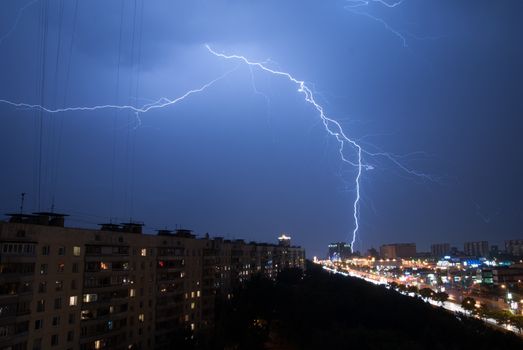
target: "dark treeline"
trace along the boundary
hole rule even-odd
[[[441,349],[523,349],[523,341],[514,334],[501,332],[485,325],[479,320],[463,316],[456,316],[444,310],[433,307],[420,300],[405,296],[382,287],[375,286],[360,280],[331,274],[310,263],[305,275],[296,270],[288,270],[280,274],[276,282],[261,278],[254,278],[237,292],[233,300],[219,304],[216,328],[213,335],[208,335],[206,344],[200,344],[197,348],[216,349]]]

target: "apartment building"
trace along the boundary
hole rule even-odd
[[[392,244],[388,244],[380,246],[380,256],[385,259],[409,258],[412,258],[416,256],[416,245],[413,243],[396,243]]]
[[[251,243],[240,240],[231,241],[220,238],[197,238],[188,230],[178,230],[174,232],[163,230],[154,235],[142,233],[142,225],[136,223],[102,224],[100,230],[64,227],[65,216],[54,213],[36,213],[32,215],[12,214],[7,222],[0,221],[0,350],[47,349],[170,349],[210,328],[214,320],[215,298],[220,297],[232,297],[233,290],[254,274],[261,273],[273,278],[281,269],[288,267],[304,268],[304,250],[298,247]]]
[[[467,256],[484,257],[488,257],[489,255],[489,245],[487,241],[477,241],[473,242],[465,242],[464,245],[464,252]]]
[[[433,244],[430,246],[431,250],[431,256],[437,258],[441,258],[447,255],[450,255],[451,249],[450,244],[448,243],[435,243],[437,244]]]

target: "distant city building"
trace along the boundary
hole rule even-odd
[[[517,265],[512,265],[508,267],[502,267],[493,269],[493,281],[495,285],[506,284],[510,285],[513,284],[519,284],[523,282],[523,264],[515,264]]]
[[[453,257],[464,257],[466,254],[462,251],[461,251],[456,247],[451,247],[450,251],[450,255]]]
[[[328,249],[328,258],[331,260],[345,260],[350,258],[352,253],[350,244],[343,242],[336,242],[338,243],[333,243],[329,244]]]
[[[169,231],[162,230],[156,235],[142,233],[142,223],[102,224],[100,230],[64,227],[64,215],[52,213],[37,213],[33,215],[13,214],[8,222],[0,221],[0,349],[166,349],[183,348],[183,342],[213,327],[216,298],[230,298],[233,290],[257,273],[273,279],[284,268],[304,268],[305,258],[304,250],[290,245],[290,240],[283,240],[285,245],[267,244],[217,238],[197,238],[188,230]]]
[[[432,257],[432,253],[430,252],[416,252],[416,255],[414,257],[417,259],[428,259]]]
[[[482,257],[486,257],[489,256],[489,245],[487,241],[478,241],[474,242],[465,242],[464,245],[464,253],[468,256]]]
[[[451,248],[449,243],[439,243],[437,244],[432,244],[431,247],[431,253],[432,257],[440,258],[451,254]]]
[[[415,243],[396,243],[394,244],[388,244],[380,246],[380,254],[381,258],[387,259],[404,258],[411,258],[416,256],[416,247]]]
[[[284,234],[282,234],[278,239],[279,245],[283,247],[290,247],[291,245],[291,237]]]
[[[379,258],[379,253],[375,248],[371,247],[367,252],[367,256],[375,258]]]
[[[517,240],[511,240],[505,241],[505,250],[507,254],[514,256],[519,256],[519,257],[523,256],[523,240],[519,239]]]
[[[490,247],[489,256],[492,257],[496,257],[500,254],[499,247],[498,245],[491,245]]]

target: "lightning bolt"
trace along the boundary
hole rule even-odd
[[[6,104],[15,107],[36,110],[40,110],[47,113],[63,113],[68,112],[91,111],[104,110],[108,109],[117,110],[125,110],[134,112],[137,117],[138,123],[141,126],[141,120],[139,116],[140,114],[144,114],[155,109],[165,108],[176,104],[195,94],[203,92],[210,87],[230,74],[235,68],[203,85],[198,88],[190,90],[178,97],[171,99],[163,97],[151,103],[146,104],[140,107],[138,107],[131,105],[115,105],[111,104],[90,106],[83,106],[69,107],[52,109],[41,105],[18,102],[14,102],[0,98],[0,103]]]
[[[402,0],[394,2],[389,2],[382,0],[345,0],[350,4],[345,6],[348,8],[355,8],[359,7],[368,6],[372,3],[377,3],[389,8],[393,8],[400,5],[405,1],[403,0]]]
[[[304,100],[312,106],[318,113],[326,132],[337,140],[339,147],[338,151],[342,161],[356,168],[357,172],[354,182],[355,186],[355,195],[352,214],[354,221],[354,228],[352,232],[351,249],[353,249],[360,227],[359,219],[360,215],[361,181],[364,170],[373,170],[374,166],[364,162],[363,156],[386,158],[409,175],[423,178],[432,181],[436,180],[428,174],[418,172],[407,167],[399,160],[400,156],[381,151],[373,152],[366,150],[355,139],[349,138],[338,121],[326,115],[323,107],[316,101],[312,89],[303,81],[296,78],[287,72],[269,68],[264,63],[252,61],[241,55],[228,55],[214,51],[209,45],[205,45],[208,52],[217,57],[229,60],[239,61],[247,65],[251,71],[252,79],[252,69],[255,68],[286,79],[297,86],[297,91],[304,96]],[[199,87],[188,91],[179,97],[173,98],[162,97],[155,101],[141,106],[108,104],[91,106],[76,106],[52,109],[41,105],[0,99],[0,104],[4,104],[18,108],[37,110],[52,114],[59,113],[105,110],[109,109],[116,110],[127,110],[135,113],[140,125],[141,123],[140,114],[144,114],[156,109],[166,108],[181,102],[192,95],[203,92],[227,76],[239,67],[235,68]],[[349,159],[344,155],[348,146],[356,151],[356,161]]]
[[[396,36],[402,41],[403,47],[407,47],[407,41],[404,35],[399,31],[395,29],[391,26],[383,19],[372,15],[370,13],[357,10],[359,8],[364,7],[368,7],[372,4],[378,4],[385,7],[390,8],[394,8],[402,4],[405,0],[401,0],[394,2],[388,2],[384,0],[346,0],[348,4],[344,7],[349,11],[357,15],[364,16],[383,25],[389,32]]]
[[[40,0],[32,0],[22,7],[19,11],[12,26],[10,28],[4,35],[0,37],[0,45],[13,33],[22,17],[24,11],[28,8]]]
[[[356,167],[357,171],[355,179],[355,188],[356,192],[353,207],[354,228],[352,234],[351,247],[352,251],[360,227],[359,220],[360,212],[359,208],[361,197],[361,181],[363,170],[373,170],[374,166],[363,161],[363,154],[373,157],[382,157],[387,159],[409,175],[432,181],[438,181],[433,176],[410,169],[397,159],[401,157],[399,156],[382,151],[376,152],[367,151],[354,139],[347,136],[340,123],[336,120],[331,118],[326,115],[323,107],[317,102],[311,89],[307,86],[305,81],[299,80],[287,72],[272,69],[259,62],[253,62],[244,56],[238,55],[229,55],[217,52],[208,45],[205,45],[208,51],[217,57],[229,60],[238,60],[249,66],[249,68],[254,67],[271,74],[282,77],[286,79],[297,86],[297,91],[303,95],[306,102],[308,103],[318,112],[324,127],[327,133],[335,138],[339,144],[339,153],[342,161]],[[351,146],[356,152],[357,158],[356,162],[350,160],[345,157],[345,150],[346,146]],[[398,5],[389,4],[390,8]],[[375,0],[381,3],[383,1]]]

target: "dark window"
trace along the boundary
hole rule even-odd
[[[37,301],[37,312],[44,312],[45,310],[45,300],[41,300]]]
[[[51,337],[51,346],[57,346],[58,344],[58,334],[53,334]]]
[[[31,349],[36,350],[41,350],[42,348],[42,339],[40,338],[36,339],[35,339],[33,343],[33,348]]]
[[[35,324],[34,329],[37,330],[42,328],[43,326],[43,320],[41,319],[39,320],[35,320]]]

